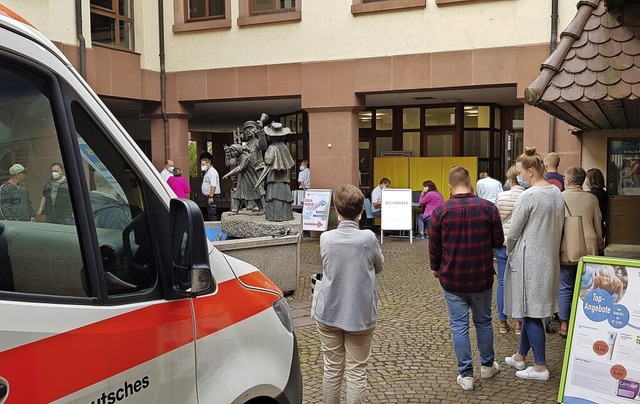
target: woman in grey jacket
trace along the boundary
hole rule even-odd
[[[368,230],[360,230],[358,223],[363,210],[364,196],[358,188],[352,185],[344,185],[335,190],[334,201],[340,223],[336,229],[322,234],[320,238],[320,251],[323,268],[323,275],[321,285],[314,293],[318,293],[314,317],[319,331],[324,361],[323,391],[324,403],[340,403],[341,383],[346,369],[347,387],[347,403],[365,403],[367,379],[366,370],[370,355],[373,332],[376,326],[377,298],[375,275],[381,272],[384,258],[379,244],[374,234]]]

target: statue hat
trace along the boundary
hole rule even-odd
[[[269,126],[265,127],[264,131],[265,131],[266,135],[273,137],[284,136],[290,133],[291,132],[290,128],[286,127],[283,127],[282,123],[278,122],[272,122]]]

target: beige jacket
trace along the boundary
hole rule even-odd
[[[511,221],[512,212],[519,195],[525,190],[522,186],[518,185],[513,185],[510,190],[505,191],[498,194],[497,205],[502,223],[503,231],[505,239],[504,245],[506,245],[507,236]]]
[[[583,227],[587,249],[589,255],[595,255],[604,250],[604,242],[602,233],[601,218],[601,213],[599,207],[598,199],[591,193],[583,190],[581,186],[569,186],[561,193],[570,211],[572,216],[582,216]],[[569,215],[566,211],[564,215]]]

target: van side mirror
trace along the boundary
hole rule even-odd
[[[172,277],[172,283],[174,291],[181,295],[193,297],[215,291],[216,285],[210,269],[208,251],[208,244],[202,214],[199,207],[192,200],[174,198],[170,202],[171,234],[171,250],[173,266]]]

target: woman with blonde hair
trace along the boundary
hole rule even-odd
[[[558,311],[557,296],[560,269],[559,250],[564,220],[564,201],[558,187],[547,182],[544,178],[545,168],[543,160],[534,147],[525,147],[524,153],[516,159],[516,170],[523,180],[529,183],[530,187],[519,195],[513,210],[511,222],[507,237],[507,247],[508,259],[505,274],[504,313],[515,318],[522,318],[522,326],[519,346],[516,353],[504,359],[506,364],[517,369],[516,376],[523,379],[542,380],[549,380],[545,353],[546,337],[542,318],[551,316]],[[530,349],[533,353],[534,365],[527,367],[525,361]]]
[[[618,303],[622,298],[624,294],[624,283],[617,276],[612,266],[608,265],[604,265],[598,269],[594,281],[593,289],[599,288],[605,290],[612,296],[614,303]]]

